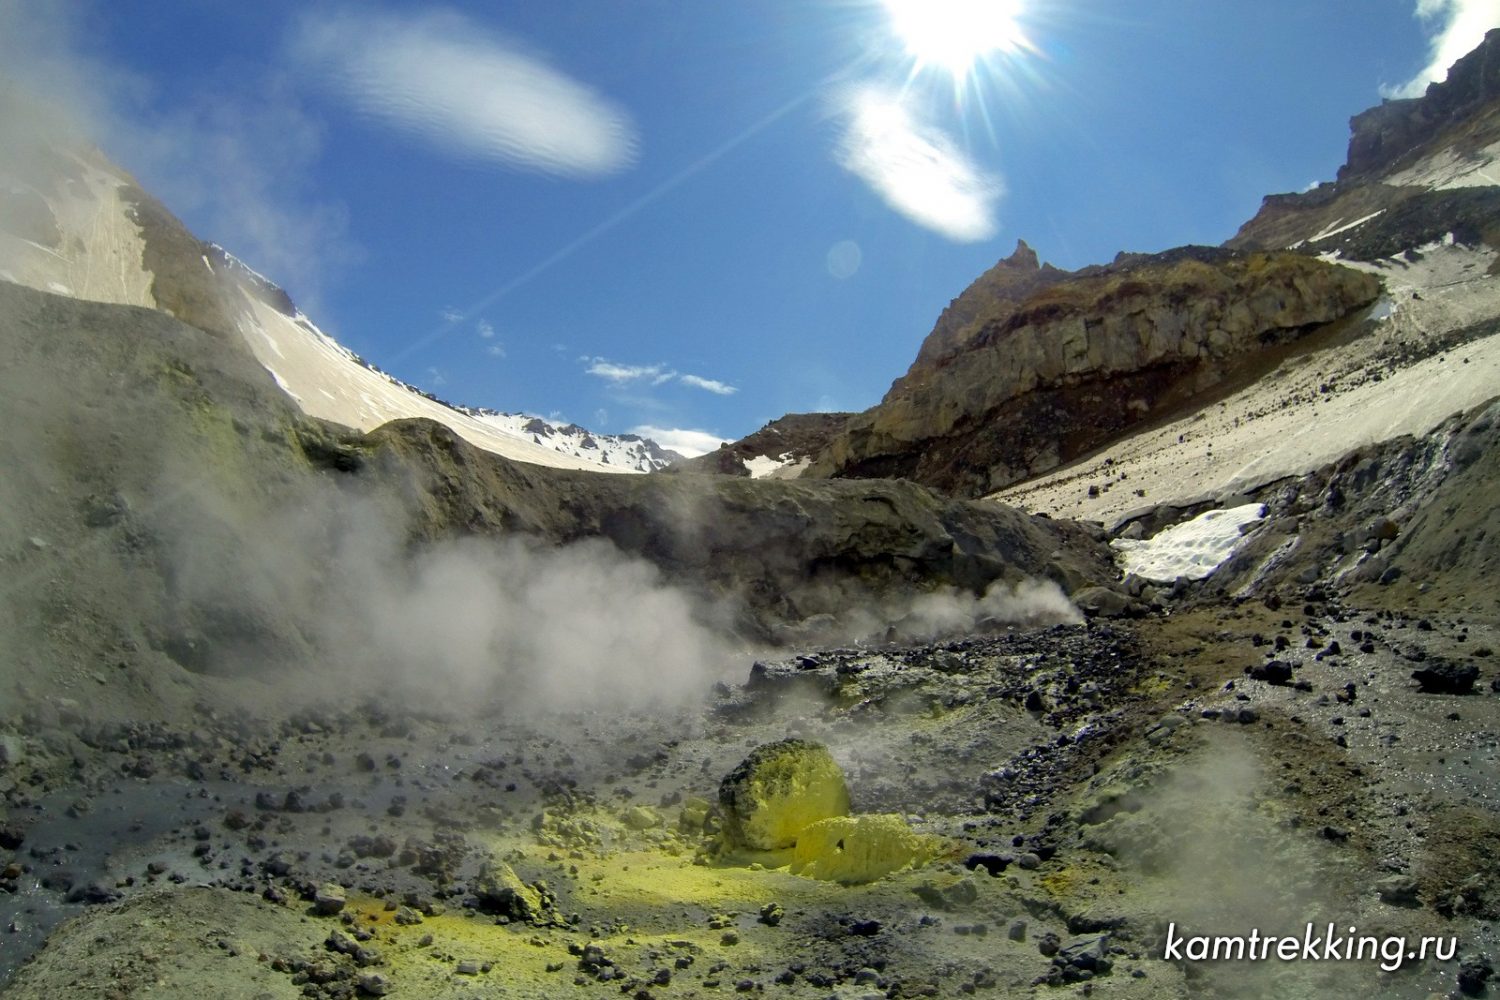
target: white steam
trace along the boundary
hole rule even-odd
[[[980,596],[951,586],[879,599],[863,591],[859,586],[829,582],[819,602],[822,607],[837,610],[819,613],[778,630],[780,640],[789,645],[822,645],[878,643],[887,641],[923,642],[1011,626],[1042,627],[1057,624],[1081,624],[1085,618],[1054,581],[1026,579],[1012,585],[997,579]]]
[[[405,517],[326,487],[267,513],[256,513],[218,491],[199,487],[156,508],[153,527],[166,545],[177,643],[163,642],[169,652],[192,643],[204,659],[193,667],[213,674],[264,679],[279,692],[298,691],[313,697],[393,699],[402,705],[458,713],[501,707],[528,711],[633,710],[692,700],[725,674],[736,656],[713,624],[714,609],[663,581],[657,568],[596,539],[549,550],[516,536],[465,539],[408,547]]]

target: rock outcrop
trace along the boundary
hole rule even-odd
[[[1483,135],[1495,139],[1495,115],[1485,116],[1486,106],[1500,97],[1500,27],[1488,32],[1482,44],[1453,65],[1444,81],[1430,85],[1422,98],[1388,100],[1351,118],[1351,137],[1346,164],[1338,172],[1339,182],[1377,175],[1410,162],[1456,126],[1465,130],[1470,141]]]
[[[788,413],[745,437],[723,445],[715,451],[673,463],[671,471],[705,472],[759,478],[766,474],[776,478],[785,478],[783,472],[805,464],[842,430],[853,414],[843,412]],[[763,474],[761,469],[774,466],[774,470]]]
[[[1500,215],[1488,197],[1494,195],[1491,166],[1500,143],[1500,29],[1490,31],[1480,46],[1453,65],[1445,82],[1432,84],[1421,98],[1388,100],[1353,117],[1347,157],[1334,182],[1323,183],[1305,192],[1266,195],[1259,211],[1224,245],[1238,249],[1300,248],[1316,254],[1338,249],[1346,258],[1371,259],[1344,245],[1378,227],[1389,235],[1383,242],[1417,246],[1432,234],[1411,229],[1413,219],[1427,218],[1438,239],[1447,231],[1456,231],[1457,239],[1476,241],[1482,234],[1493,247]],[[1402,219],[1390,218],[1399,208]]]
[[[1038,265],[1023,245],[952,306],[911,367],[876,408],[855,417],[806,473],[825,477],[901,477],[961,496],[978,496],[1042,472],[1101,446],[1130,429],[1253,371],[1276,345],[1294,340],[1314,327],[1345,318],[1379,296],[1380,283],[1370,276],[1294,254],[1242,253],[1198,247],[1120,258],[1110,266],[1068,274]]]

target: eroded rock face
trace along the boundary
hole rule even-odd
[[[795,846],[803,831],[819,821],[848,815],[850,807],[849,793],[842,770],[823,745],[797,739],[787,739],[758,747],[720,783],[719,798],[724,815],[724,830],[730,846],[760,851],[781,850]]]
[[[1317,326],[1346,317],[1379,296],[1380,282],[1367,275],[1289,253],[1250,253],[1191,247],[1151,256],[1123,257],[1108,268],[1090,269],[1059,279],[1037,267],[1035,282],[1011,281],[1021,297],[999,299],[992,314],[962,335],[940,325],[907,375],[897,381],[880,405],[853,419],[810,468],[808,475],[832,477],[902,477],[962,496],[980,495],[1040,473],[1098,447],[1137,424],[1254,369],[1258,355]],[[1007,271],[1026,266],[1011,259]]]

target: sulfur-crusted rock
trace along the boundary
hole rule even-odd
[[[508,863],[497,860],[491,860],[484,863],[471,888],[482,910],[506,917],[513,921],[539,925],[552,924],[554,916],[550,899],[544,894],[542,882],[531,885],[524,883]]]
[[[900,869],[921,867],[943,853],[947,845],[942,839],[914,832],[900,815],[872,814],[824,819],[805,827],[798,837],[791,866],[793,872],[807,877],[847,884],[868,883]]]
[[[719,800],[724,813],[725,831],[730,846],[761,850],[777,850],[792,847],[803,829],[820,820],[847,815],[851,804],[843,772],[824,746],[799,739],[787,739],[758,747],[720,783]]]

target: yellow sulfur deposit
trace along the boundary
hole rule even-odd
[[[804,827],[827,818],[848,815],[851,801],[842,771],[824,746],[799,739],[789,739],[757,747],[721,784],[719,795],[730,845],[760,851],[774,851],[792,847]]]
[[[848,884],[867,883],[904,868],[921,867],[944,853],[947,846],[941,838],[915,833],[900,815],[872,814],[823,819],[804,828],[797,839],[791,866],[792,872],[811,878]]]

